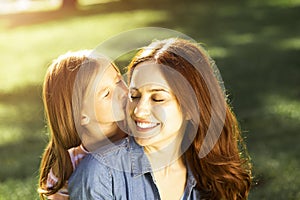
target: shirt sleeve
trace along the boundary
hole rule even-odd
[[[112,188],[112,181],[111,170],[102,162],[101,158],[95,158],[91,153],[82,160],[76,169],[71,176],[68,183],[68,187],[70,198],[72,200],[104,200],[113,199]]]

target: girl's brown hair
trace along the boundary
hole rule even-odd
[[[196,134],[188,149],[184,152],[184,156],[197,181],[197,187],[201,194],[201,199],[230,199],[234,200],[241,199],[247,199],[252,179],[250,159],[247,153],[246,147],[241,136],[241,132],[236,118],[230,107],[215,75],[213,67],[214,63],[205,50],[200,46],[186,40],[170,38],[166,40],[154,42],[138,52],[130,64],[128,68],[129,73],[128,77],[130,81],[133,71],[138,64],[147,61],[151,61],[162,66],[167,66],[177,71],[187,80],[195,95],[197,101],[192,101],[186,100],[191,97],[181,95],[186,93],[182,84],[177,79],[167,78],[168,81],[184,111],[185,111],[193,118],[189,121],[197,121],[191,124],[199,124],[196,128]],[[222,107],[223,107],[225,119],[223,128],[221,128],[221,133],[215,144],[206,156],[200,158],[199,155],[201,148],[204,144],[204,138],[206,137],[212,117],[212,112],[216,113],[217,118],[221,118],[222,114]],[[190,102],[197,102],[193,108],[198,108],[202,111],[197,113],[197,117],[191,106]],[[219,99],[218,104],[212,105],[212,98]]]
[[[85,50],[75,52],[69,52],[57,58],[49,67],[44,79],[43,90],[43,98],[45,113],[47,120],[49,132],[49,142],[43,154],[40,166],[40,170],[39,187],[38,191],[41,199],[45,199],[45,196],[48,196],[57,192],[63,187],[73,171],[73,169],[68,150],[81,144],[80,134],[82,134],[82,127],[79,126],[80,122],[80,113],[83,100],[85,93],[91,82],[99,71],[99,60],[91,57],[91,51]],[[51,188],[47,188],[47,178],[51,168],[55,176],[58,177],[58,182]]]

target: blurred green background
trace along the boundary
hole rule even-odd
[[[300,0],[257,0],[231,1],[188,0],[184,1],[158,0],[149,1],[143,0],[126,0],[114,1],[80,0],[78,9],[60,9],[60,0],[1,0],[0,21],[0,200],[29,199],[38,199],[36,189],[37,185],[38,169],[42,152],[47,142],[47,129],[44,117],[41,94],[43,77],[50,62],[59,55],[71,50],[94,48],[103,41],[120,32],[136,28],[149,26],[162,27],[179,31],[202,43],[215,60],[224,80],[229,96],[242,128],[253,163],[255,183],[250,193],[249,199],[300,199],[300,134],[300,34]]]

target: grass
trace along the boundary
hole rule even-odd
[[[300,125],[300,92],[298,88],[300,81],[299,54],[300,50],[299,25],[300,2],[296,0],[290,1],[277,0],[255,1],[191,1],[187,3],[172,3],[168,0],[150,3],[132,0],[127,3],[122,1],[110,2],[94,6],[88,5],[83,10],[72,12],[47,11],[31,13],[19,13],[1,16],[0,21],[0,135],[0,200],[13,199],[37,199],[36,189],[40,157],[47,140],[47,129],[45,125],[41,95],[42,83],[47,66],[55,57],[69,50],[93,48],[106,39],[123,31],[146,26],[154,26],[167,28],[183,32],[204,45],[216,61],[228,91],[231,102],[241,124],[254,167],[255,184],[248,199],[300,199],[299,187],[300,165],[300,148],[298,144]]]

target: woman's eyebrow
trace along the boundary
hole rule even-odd
[[[162,92],[171,93],[169,91],[165,89],[160,88],[158,89],[153,89],[147,90],[150,92]]]
[[[154,88],[152,89],[148,89],[147,92],[152,92],[150,93],[155,92],[164,92],[170,94],[171,92],[169,90],[161,88]],[[130,91],[138,91],[139,93],[139,89],[134,87],[133,88],[129,88]]]
[[[138,89],[134,87],[130,87],[129,90],[133,90],[138,91]]]
[[[153,92],[160,92],[158,91],[170,92],[168,90],[161,88],[155,88],[153,89],[149,89],[146,91]],[[131,87],[130,90],[134,90],[139,91],[139,89],[135,87]]]

